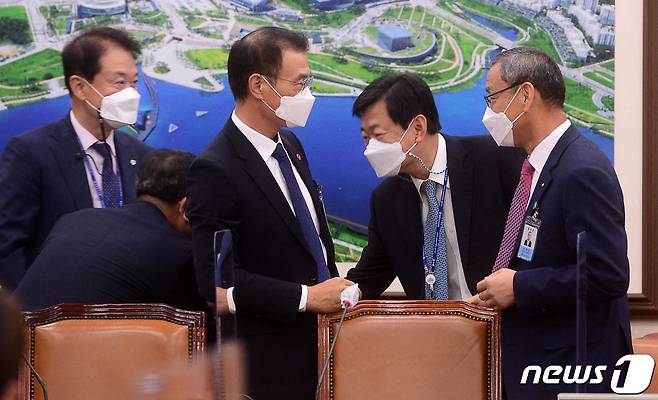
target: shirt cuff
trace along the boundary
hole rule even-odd
[[[299,306],[298,311],[301,312],[305,312],[306,310],[308,294],[308,287],[305,285],[301,285],[301,294]]]
[[[227,289],[227,295],[226,293],[229,311],[232,314],[236,314],[236,306],[234,301],[233,294],[234,287],[229,287],[231,288]]]

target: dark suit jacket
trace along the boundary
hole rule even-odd
[[[173,306],[186,309],[200,309],[205,303],[199,296],[193,268],[191,240],[175,230],[159,209],[151,204],[139,202],[121,208],[103,209],[89,208],[65,215],[56,223],[44,244],[43,249],[25,275],[15,292],[24,309],[35,310],[62,303],[100,304],[105,303],[167,303]]]
[[[612,165],[595,144],[581,136],[573,125],[562,136],[552,151],[543,169],[529,204],[528,215],[532,212],[536,202],[541,226],[535,240],[534,256],[531,263],[518,258],[516,249],[509,267],[518,271],[514,279],[515,306],[502,313],[502,343],[503,377],[508,399],[554,399],[559,391],[575,391],[574,386],[519,384],[523,369],[528,365],[575,365],[576,314],[576,235],[582,231],[587,231],[587,306],[588,336],[587,365],[608,365],[607,383],[600,385],[589,385],[589,392],[610,391],[609,376],[619,356],[632,352],[628,308],[626,295],[629,283],[629,266],[627,256],[627,240],[625,231],[623,195]]]
[[[233,293],[237,309],[237,334],[246,346],[251,396],[258,399],[309,399],[313,397],[317,376],[317,318],[315,314],[298,312],[301,293],[301,284],[310,285],[317,283],[317,270],[311,253],[305,243],[301,229],[285,197],[265,163],[254,147],[229,118],[221,132],[193,163],[188,179],[189,218],[193,226],[195,266],[202,293],[208,299],[214,299],[214,283],[212,247],[214,231],[230,228],[233,235],[236,261],[235,288]],[[310,192],[321,227],[320,237],[327,251],[328,265],[332,276],[338,276],[334,258],[334,250],[320,196],[311,175],[306,157],[300,142],[291,132],[283,131],[279,134],[294,165]]]
[[[0,159],[0,285],[14,289],[38,253],[41,245],[55,223],[62,215],[93,206],[84,163],[79,155],[81,150],[68,114],[65,118],[15,137],[8,143]],[[135,202],[135,174],[142,158],[151,148],[133,137],[115,131],[114,141],[121,172],[125,203]],[[134,160],[138,163],[132,166],[129,160]]]
[[[446,141],[451,198],[461,259],[469,289],[473,294],[477,293],[476,284],[491,272],[503,233],[508,211],[518,179],[524,154],[513,149],[500,149],[489,136],[455,137],[444,135]],[[423,233],[421,199],[415,186],[408,176],[398,176],[387,179],[376,188],[371,196],[368,244],[355,268],[348,272],[347,278],[358,283],[365,299],[377,298],[398,276],[408,299],[424,299],[424,275],[422,259]]]

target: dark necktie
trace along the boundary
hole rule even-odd
[[[278,162],[286,183],[291,199],[297,220],[302,231],[307,245],[310,250],[317,267],[318,282],[324,281],[330,278],[320,239],[308,208],[294,174],[291,163],[283,146],[279,143],[274,151],[273,156]]]
[[[121,206],[120,201],[120,182],[113,170],[113,165],[112,158],[109,147],[110,146],[105,143],[98,142],[91,146],[103,157],[103,163],[101,175],[102,177],[102,199],[101,203],[107,208],[116,208]]]

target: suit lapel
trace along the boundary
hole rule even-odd
[[[424,298],[424,291],[423,287],[424,275],[422,262],[423,240],[423,231],[421,207],[421,200],[417,190],[410,178],[407,176],[399,176],[393,179],[399,180],[399,193],[393,197],[394,207],[394,212],[397,217],[397,229],[400,233],[403,239],[402,248],[409,265],[406,269],[410,275],[408,281],[414,283],[413,290],[414,293],[407,293],[410,298]]]
[[[563,135],[558,141],[549,156],[543,168],[538,180],[534,191],[531,197],[524,217],[523,224],[525,223],[525,217],[531,215],[536,205],[540,205],[544,195],[549,189],[552,179],[552,172],[557,166],[562,155],[571,143],[579,137],[577,129],[572,125]],[[515,251],[512,255],[512,260],[510,264],[515,265],[522,261],[516,256],[520,243],[523,230],[523,225],[518,234],[515,245]]]
[[[115,130],[114,135],[115,146],[117,154],[117,161],[120,169],[121,181],[125,199],[124,204],[133,203],[136,199],[135,184],[136,168],[138,168],[136,162],[138,158],[134,148],[129,145],[127,138],[123,133]]]
[[[400,195],[395,197],[395,209],[399,225],[399,229],[411,250],[415,253],[422,254],[423,232],[421,206],[421,202],[420,197],[413,183],[408,176],[400,176],[394,179],[400,179]]]
[[[258,152],[248,140],[233,123],[230,117],[224,129],[226,136],[232,144],[237,154],[243,161],[243,169],[251,178],[259,189],[263,192],[264,196],[272,206],[276,212],[303,247],[308,250],[304,237],[298,222],[281,190],[269,169]]]
[[[93,207],[93,204],[86,174],[84,157],[77,137],[70,120],[68,113],[66,117],[60,120],[55,129],[50,135],[54,139],[51,146],[51,150],[56,160],[62,176],[76,209],[80,209]]]
[[[469,248],[473,189],[473,167],[471,163],[466,161],[468,152],[456,138],[444,135],[446,143],[449,179],[452,208],[453,211],[461,260],[464,267],[468,266],[469,256],[468,250]],[[468,272],[468,267],[464,269]]]
[[[579,135],[577,130],[572,125],[557,142],[554,148],[551,152],[545,164],[529,203],[527,213],[531,213],[536,203],[539,204],[544,194],[550,185],[552,178],[552,170],[557,166],[560,159],[565,150],[573,141],[577,139]]]
[[[291,160],[294,167],[298,172],[308,190],[312,200],[318,220],[320,232],[320,237],[327,251],[327,264],[332,272],[332,276],[337,276],[337,270],[334,271],[335,259],[333,252],[333,242],[329,230],[327,217],[325,213],[320,187],[313,179],[307,161],[305,161],[303,152],[298,149],[294,142],[290,138],[285,135],[281,135],[282,142]]]
[[[291,160],[294,167],[299,174],[307,188],[311,196],[317,215],[321,216],[321,206],[318,191],[309,169],[302,161],[303,159],[301,154],[293,143],[285,136],[281,135],[283,144]]]

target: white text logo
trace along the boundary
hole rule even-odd
[[[523,370],[520,384],[561,384],[601,384],[604,379],[603,375],[608,367],[604,365],[594,366],[589,365],[583,366],[566,366],[552,365],[543,369],[537,365],[530,365]],[[644,392],[650,384],[655,364],[654,359],[649,355],[627,355],[620,358],[612,372],[611,390],[619,394],[638,394]]]

